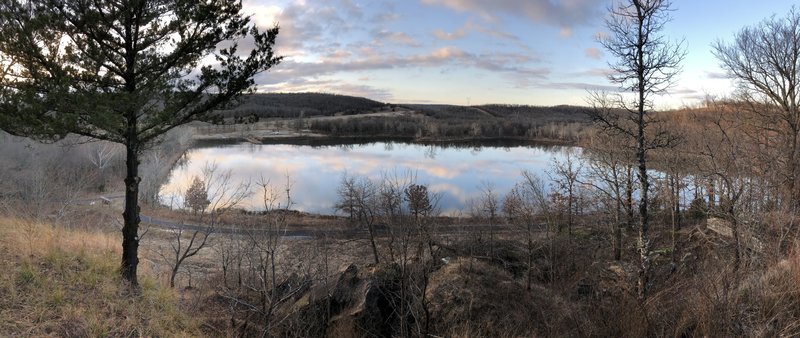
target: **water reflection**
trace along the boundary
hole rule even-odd
[[[387,173],[414,172],[418,183],[429,185],[432,192],[441,194],[440,207],[444,214],[456,214],[465,208],[467,201],[480,196],[480,182],[491,182],[498,193],[503,194],[512,188],[523,169],[542,174],[554,156],[558,157],[568,148],[557,146],[535,146],[522,143],[458,144],[414,144],[394,141],[380,142],[363,142],[356,140],[344,144],[325,141],[302,140],[287,144],[205,144],[188,152],[184,163],[174,168],[167,184],[162,187],[161,196],[163,201],[174,201],[176,208],[182,205],[181,191],[185,191],[194,175],[199,175],[202,168],[207,162],[215,162],[221,170],[231,170],[237,181],[254,181],[262,176],[274,183],[284,184],[287,173],[292,181],[293,209],[315,213],[332,214],[337,197],[336,190],[343,174],[366,176],[377,181]],[[257,196],[253,196],[243,202],[243,207],[257,210],[261,204]]]

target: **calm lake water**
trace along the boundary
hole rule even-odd
[[[389,141],[368,143],[354,142],[332,145],[318,144],[270,144],[256,145],[248,143],[221,145],[207,145],[191,149],[171,173],[168,183],[161,188],[162,203],[176,207],[182,207],[183,194],[195,175],[199,176],[207,163],[214,163],[223,171],[231,170],[234,182],[250,181],[254,183],[263,177],[280,187],[284,186],[288,173],[291,183],[292,209],[313,213],[334,214],[337,197],[337,188],[345,173],[350,176],[365,176],[377,181],[386,175],[397,176],[415,175],[417,184],[426,184],[432,192],[440,194],[439,208],[443,214],[456,216],[467,211],[469,200],[480,197],[482,187],[490,183],[501,199],[519,180],[522,170],[528,170],[546,178],[546,172],[554,157],[559,158],[572,148],[559,146],[541,146],[512,142],[499,142],[476,144],[427,145]],[[252,210],[263,209],[261,195],[254,194],[239,205]]]

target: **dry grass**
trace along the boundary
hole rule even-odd
[[[0,218],[0,272],[0,330],[0,336],[57,336],[72,337],[95,336],[196,336],[201,333],[195,323],[179,310],[177,298],[173,291],[160,285],[140,271],[141,292],[137,294],[131,293],[118,276],[119,239],[109,234],[66,229],[61,227],[9,218]]]
[[[462,258],[449,263],[431,276],[430,286],[431,310],[434,320],[433,327],[436,332],[446,332],[446,336],[461,337],[518,337],[541,336],[584,336],[588,334],[586,321],[575,315],[576,311],[569,302],[547,288],[536,286],[527,292],[522,285],[515,281],[509,272],[482,261],[466,258]]]
[[[725,271],[715,274],[705,273],[693,288],[693,294],[684,313],[686,326],[685,332],[691,332],[691,336],[705,336],[721,334],[734,336],[773,337],[800,337],[800,257],[793,255],[770,266],[764,270],[747,271],[739,272],[739,278],[734,272]]]

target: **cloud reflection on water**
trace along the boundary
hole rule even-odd
[[[336,200],[336,189],[343,174],[365,176],[377,181],[385,174],[398,176],[410,172],[416,175],[418,183],[429,185],[432,192],[441,194],[440,208],[444,214],[456,214],[465,208],[466,201],[480,196],[480,182],[492,182],[501,197],[519,180],[522,169],[540,173],[546,170],[553,156],[561,156],[559,148],[546,148],[528,146],[465,148],[441,147],[411,144],[378,142],[373,144],[317,147],[285,144],[261,145],[244,144],[192,149],[186,154],[187,164],[174,169],[167,184],[161,190],[162,200],[169,201],[171,197],[177,207],[182,203],[181,193],[189,184],[194,175],[199,175],[205,163],[215,162],[221,170],[231,170],[236,181],[256,181],[262,176],[279,187],[284,187],[287,173],[292,181],[293,209],[310,212],[331,214]],[[241,203],[244,208],[258,209],[262,203],[255,194]]]

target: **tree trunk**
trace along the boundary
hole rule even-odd
[[[407,311],[408,313],[407,307],[410,305],[407,303],[411,301],[407,295],[407,285],[406,285],[408,277],[406,273],[407,263],[406,256],[407,254],[405,249],[402,260],[400,265],[401,269],[399,297],[400,301],[400,309],[398,314],[399,318],[400,326],[400,337],[410,337],[408,326]]]
[[[570,183],[570,187],[568,191],[568,208],[567,206],[568,211],[567,218],[568,234],[570,237],[570,241],[571,241],[573,222],[573,205],[574,203],[573,198],[574,198],[573,193],[573,189]]]
[[[126,164],[127,174],[124,181],[126,187],[124,213],[123,211],[124,225],[122,230],[123,236],[123,247],[121,272],[123,280],[128,281],[133,287],[138,288],[137,268],[138,264],[138,248],[139,244],[138,229],[140,221],[140,210],[138,202],[138,192],[140,180],[138,173],[140,142],[138,132],[138,113],[137,109],[129,107],[125,114],[126,122],[125,138],[126,152]],[[132,94],[136,92],[137,83],[136,78],[136,52],[134,48],[134,38],[131,24],[126,24],[124,33],[125,47],[125,58],[126,72],[123,77],[125,81],[125,92]],[[127,17],[123,19],[129,22],[133,20],[133,11],[127,13]]]
[[[708,205],[708,210],[712,210],[716,208],[716,197],[715,184],[713,179],[710,179],[708,183],[707,189]]]
[[[490,258],[493,259],[494,257],[494,247],[495,243],[494,234],[494,227],[493,220],[494,216],[490,214],[489,221],[489,233],[490,231],[489,254]]]
[[[170,277],[170,288],[174,288],[175,286],[175,281],[178,271],[178,269],[179,265],[177,265],[172,269]]]
[[[381,262],[380,261],[377,245],[375,239],[376,235],[374,226],[372,222],[370,221],[366,221],[368,222],[367,226],[369,233],[370,238],[370,242],[374,257],[374,261],[376,265],[377,264]]]
[[[673,273],[677,269],[678,259],[678,232],[681,226],[680,203],[680,182],[673,174],[670,178],[672,197],[671,215],[672,231],[672,269]]]
[[[617,199],[616,202],[615,216],[614,243],[614,259],[618,261],[621,260],[622,237],[623,231],[623,225],[621,221],[621,203],[619,199]]]
[[[555,244],[556,238],[557,233],[549,234],[550,238],[549,237],[550,247],[549,249],[550,253],[550,281],[551,285],[554,285],[556,278],[556,271],[557,261]]]
[[[633,190],[634,192],[633,183],[633,173],[632,166],[627,166],[626,171],[627,171],[627,175],[625,191],[625,197],[626,225],[627,229],[630,230],[633,228],[635,216],[634,217],[633,198]]]
[[[639,149],[637,153],[639,164],[639,177],[641,186],[639,212],[639,230],[638,243],[640,259],[640,263],[638,281],[638,295],[641,300],[645,299],[647,295],[647,287],[649,270],[650,264],[649,260],[650,248],[650,242],[648,236],[649,225],[648,202],[649,181],[647,175],[647,170],[644,147],[644,137],[640,133],[639,142]]]
[[[534,252],[533,251],[533,243],[531,231],[529,225],[527,245],[528,253],[527,266],[528,264],[527,279],[526,290],[531,292],[532,286],[532,281],[533,273],[532,269]]]
[[[223,278],[223,284],[226,289],[228,288],[227,277],[227,264],[223,264],[222,266]]]
[[[126,162],[127,174],[124,181],[126,186],[125,195],[125,203],[123,215],[124,221],[124,225],[122,230],[123,240],[123,249],[121,267],[121,272],[122,278],[133,286],[138,287],[137,269],[138,263],[138,250],[139,244],[138,229],[140,221],[138,198],[138,191],[140,180],[138,176],[138,141],[135,134],[136,125],[134,123],[126,147]]]
[[[647,123],[645,119],[645,97],[647,82],[644,56],[647,52],[644,47],[646,46],[644,27],[645,15],[637,2],[636,9],[639,17],[638,24],[638,40],[636,48],[637,57],[638,97],[638,118],[637,147],[638,173],[641,188],[640,195],[639,216],[640,220],[639,225],[639,237],[638,242],[640,258],[640,266],[638,280],[638,296],[641,301],[647,298],[647,287],[650,264],[649,258],[650,250],[650,243],[648,233],[649,228],[648,199],[649,181],[647,172],[646,153],[647,147],[645,137],[645,128]]]
[[[733,268],[734,270],[734,274],[738,273],[741,263],[741,242],[738,221],[735,214],[734,203],[732,198],[731,200],[727,212],[730,218],[731,228],[734,239],[734,264]]]
[[[788,184],[789,196],[790,199],[789,204],[792,214],[800,205],[800,190],[798,190],[797,180],[798,172],[798,141],[800,131],[798,131],[796,126],[792,126],[792,143],[789,156],[787,163],[789,167],[789,180]]]

